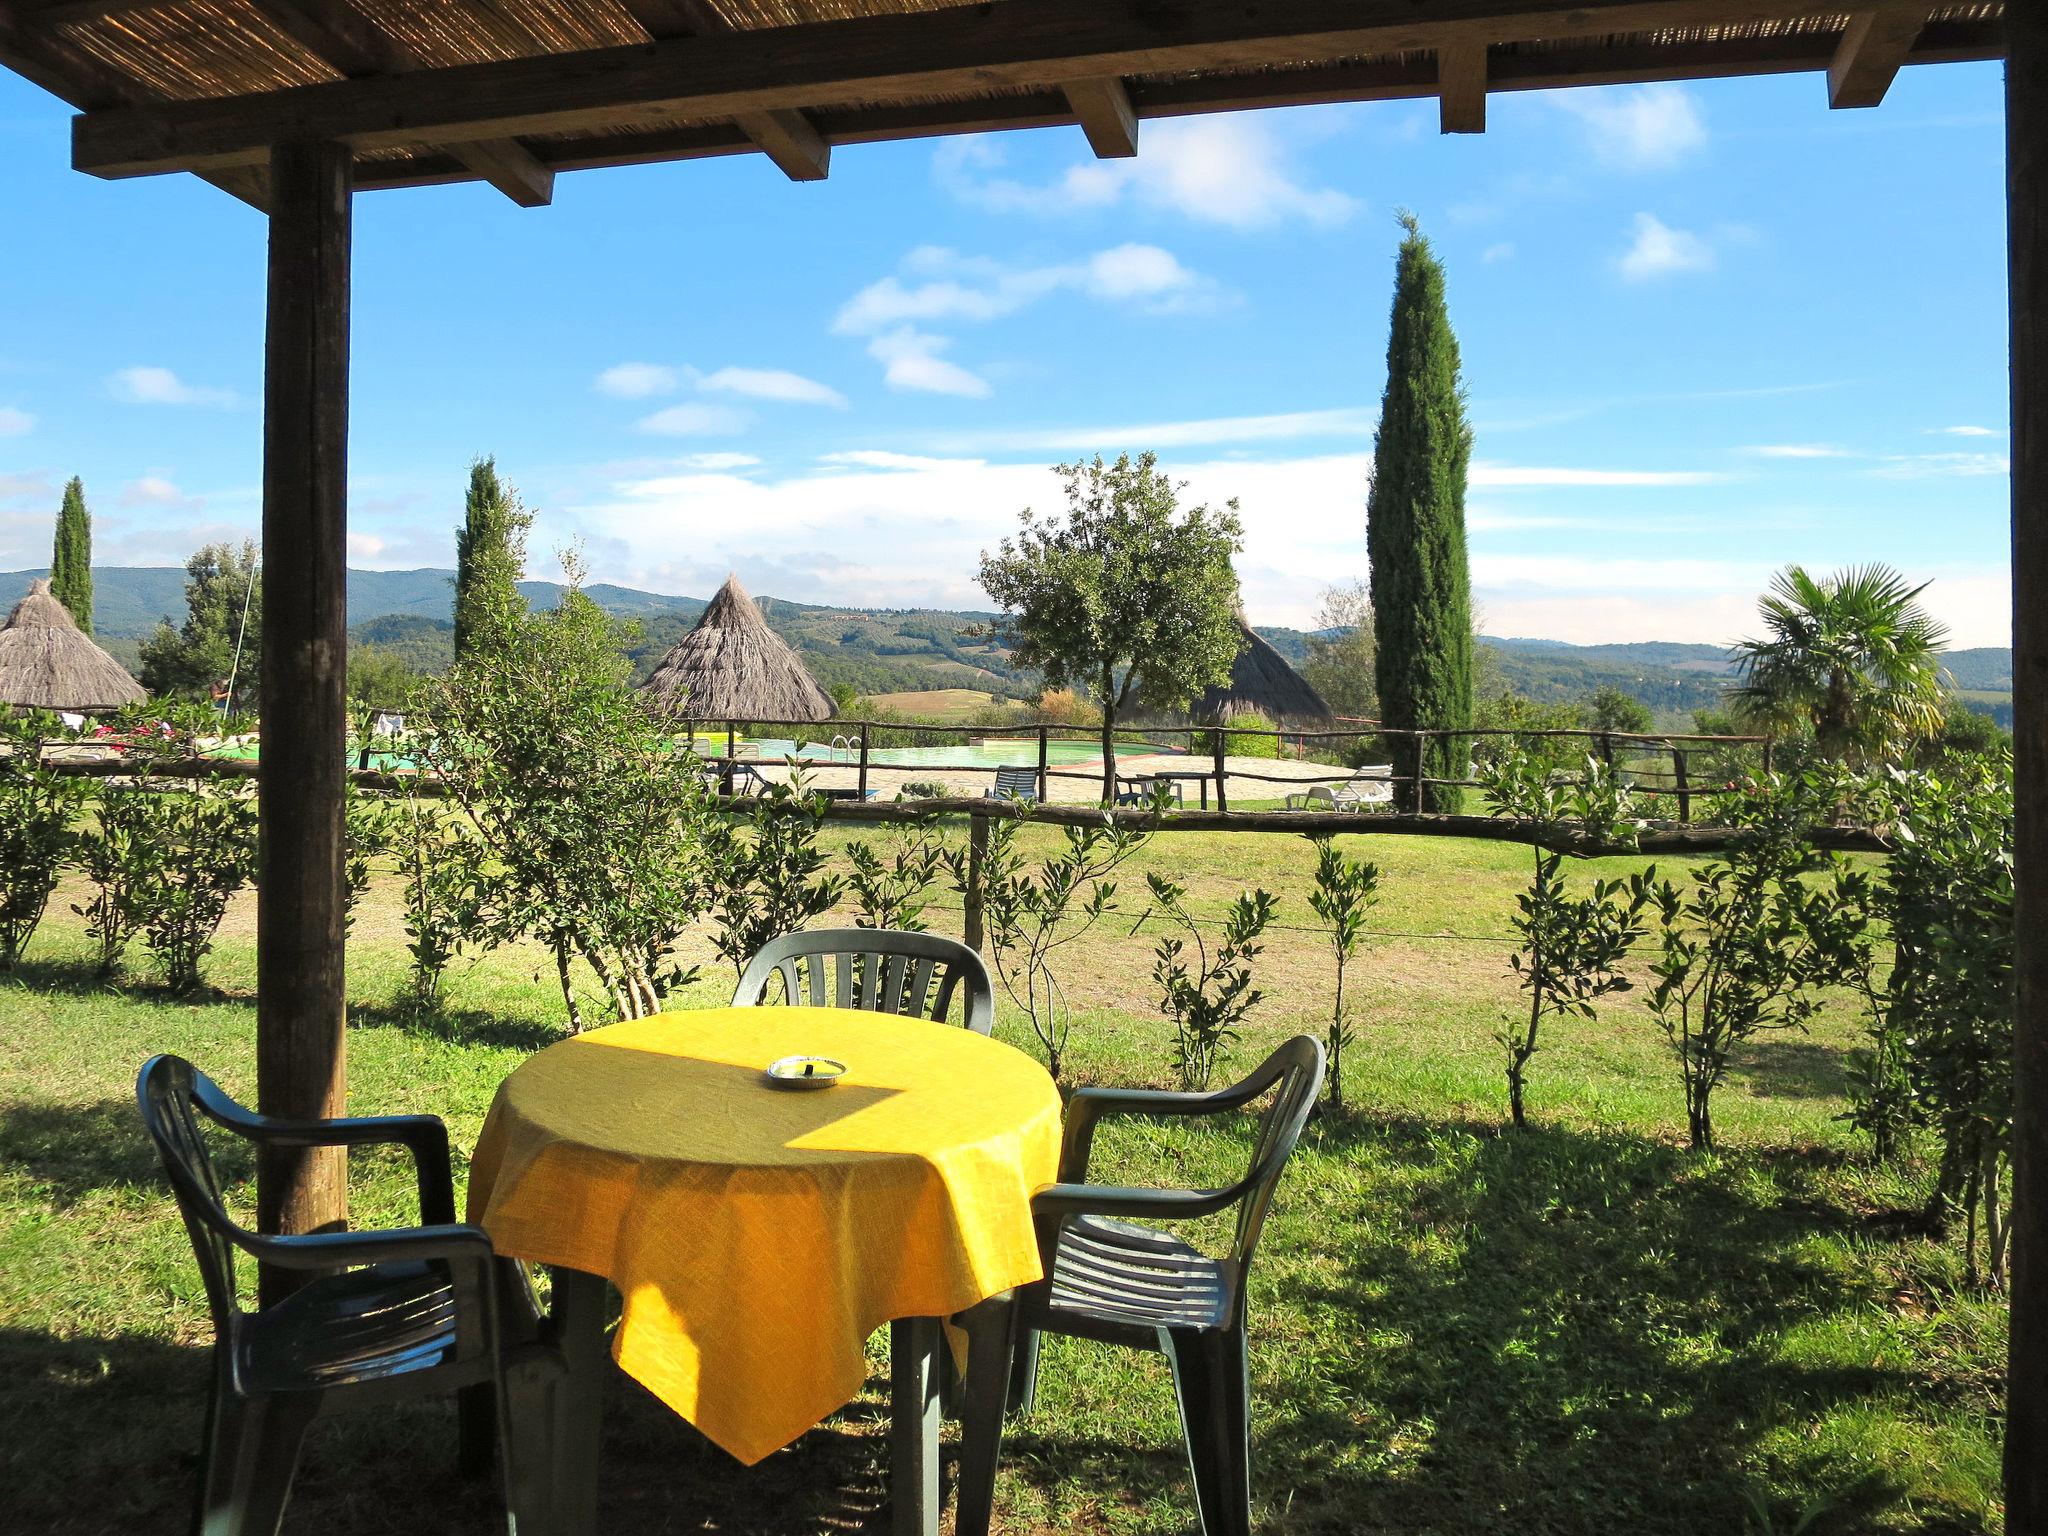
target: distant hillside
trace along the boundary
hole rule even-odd
[[[842,608],[764,598],[764,615],[827,687],[844,682],[864,694],[970,689],[1003,697],[1032,698],[1038,680],[1019,671],[991,633],[996,614],[984,611]],[[1481,638],[1498,683],[1539,702],[1570,702],[1611,685],[1641,700],[1668,726],[1686,722],[1694,710],[1716,705],[1732,672],[1725,649],[1711,645],[1657,642],[1581,646],[1542,638]],[[452,578],[447,568],[349,572],[348,607],[352,643],[391,649],[421,671],[443,671],[452,659]],[[162,618],[182,617],[184,572],[178,567],[100,567],[95,570],[95,630],[110,651],[133,668],[138,644]],[[640,624],[640,637],[628,648],[642,676],[694,624],[706,601],[599,583],[585,590],[609,612]],[[2011,725],[2011,652],[2001,647],[1951,651],[1944,660],[1966,705]],[[1258,631],[1293,663],[1306,659],[1311,633],[1280,625]],[[0,611],[12,605],[43,570],[0,572]],[[531,580],[521,590],[535,606],[551,606],[560,598],[560,584]]]

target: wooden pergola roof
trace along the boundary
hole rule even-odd
[[[1099,155],[1132,155],[1142,119],[1260,106],[1440,96],[1445,131],[1481,131],[1487,91],[1823,70],[1834,106],[1874,106],[1903,64],[1997,58],[2002,48],[2004,0],[1846,4],[1841,0],[1148,0],[120,0],[0,0],[0,60],[85,110],[74,135],[75,166],[105,177],[194,170],[261,207],[268,147],[283,138],[338,140],[353,147],[357,189],[484,179],[526,206],[547,203],[557,171],[760,151],[794,179],[822,179],[836,144],[1078,123]]]

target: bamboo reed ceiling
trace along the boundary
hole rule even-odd
[[[888,0],[0,0],[0,61],[84,109],[74,139],[74,163],[103,176],[194,170],[259,203],[269,143],[325,136],[352,144],[364,188],[485,178],[522,202],[546,202],[556,170],[759,151],[797,180],[825,176],[833,145],[1078,122],[1099,154],[1131,154],[1143,118],[1268,105],[1441,96],[1445,131],[1479,131],[1489,90],[1802,71],[1826,72],[1835,105],[1874,105],[1901,65],[1999,57],[2004,3],[1780,0]]]

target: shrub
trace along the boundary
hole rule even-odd
[[[1505,1050],[1511,1124],[1526,1128],[1526,1074],[1546,1022],[1593,1018],[1599,998],[1631,987],[1620,967],[1644,931],[1642,915],[1653,894],[1654,869],[1623,879],[1596,881],[1589,895],[1572,897],[1561,874],[1566,854],[1534,845],[1530,886],[1520,894],[1510,924],[1521,941],[1509,962],[1527,999],[1527,1012],[1507,1018],[1498,1039]],[[1482,792],[1494,813],[1573,830],[1604,841],[1621,837],[1627,830],[1627,796],[1601,764],[1590,759],[1578,783],[1562,780],[1537,755],[1516,754],[1479,768]]]
[[[42,918],[60,866],[74,842],[73,818],[87,791],[81,781],[55,772],[41,761],[44,742],[65,734],[55,716],[36,714],[12,718],[0,705],[0,971],[14,967]]]
[[[804,790],[801,773],[793,772],[788,782],[773,784],[757,797],[743,817],[715,821],[707,832],[707,850],[715,891],[713,948],[741,974],[750,959],[770,940],[797,929],[835,905],[841,892],[838,879],[823,872],[827,856],[818,843],[826,800]]]
[[[1155,907],[1187,935],[1164,935],[1155,946],[1154,979],[1161,989],[1160,1011],[1174,1022],[1176,1078],[1184,1092],[1206,1091],[1227,1045],[1238,1037],[1238,1026],[1264,995],[1253,986],[1252,963],[1263,950],[1258,941],[1274,914],[1277,899],[1262,889],[1239,894],[1227,912],[1220,941],[1212,954],[1200,927],[1185,906],[1186,889],[1151,871],[1146,876]]]
[[[135,848],[141,856],[127,887],[131,914],[171,991],[187,991],[199,984],[202,965],[231,899],[255,880],[257,860],[257,810],[249,781],[201,779],[190,789],[135,794]]]
[[[1280,756],[1280,743],[1272,722],[1256,711],[1244,711],[1230,716],[1223,722],[1226,754],[1240,757],[1272,759]]]
[[[86,931],[96,948],[96,973],[105,978],[117,972],[140,922],[135,888],[153,856],[147,846],[141,797],[145,792],[100,781],[95,787],[92,821],[79,834],[73,860],[95,890],[90,902],[72,905],[72,911],[85,919]]]
[[[1046,1055],[1049,1073],[1060,1081],[1072,1014],[1054,963],[1060,950],[1086,934],[1108,913],[1116,910],[1116,885],[1110,876],[1146,843],[1146,832],[1107,813],[1100,824],[1064,827],[1064,846],[1033,870],[1016,850],[1017,820],[992,818],[979,878],[987,936],[997,975],[1014,1004],[1023,1009]],[[971,900],[976,876],[968,850],[956,850],[950,857],[957,889]]]
[[[1333,837],[1322,835],[1313,839],[1317,852],[1316,884],[1309,897],[1310,907],[1321,922],[1330,943],[1335,964],[1336,978],[1332,1016],[1328,1032],[1329,1090],[1331,1108],[1343,1109],[1342,1071],[1344,1048],[1356,1038],[1346,1015],[1345,983],[1347,966],[1363,938],[1367,913],[1376,902],[1379,871],[1374,863],[1346,858],[1336,849]]]
[[[942,829],[936,817],[929,816],[888,828],[879,844],[854,839],[846,849],[853,871],[847,882],[855,901],[857,927],[924,932],[923,913],[936,880],[950,862]]]

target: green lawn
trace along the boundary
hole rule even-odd
[[[1913,1217],[1924,1169],[1876,1170],[1836,1119],[1854,1020],[1846,1011],[1758,1047],[1721,1094],[1719,1156],[1686,1153],[1679,1082],[1661,1033],[1631,999],[1556,1037],[1533,1065],[1534,1131],[1505,1135],[1495,1021],[1513,998],[1503,939],[1526,850],[1449,840],[1359,837],[1385,871],[1348,1089],[1355,1112],[1313,1124],[1287,1177],[1253,1281],[1255,1479],[1262,1532],[1820,1532],[1996,1530],[2003,1308],[1962,1291],[1959,1245],[1929,1238]],[[180,1528],[194,1473],[208,1325],[189,1250],[132,1116],[132,1073],[156,1049],[187,1053],[242,1095],[254,1089],[251,910],[233,912],[208,970],[218,992],[181,1002],[153,991],[140,950],[133,981],[108,989],[86,975],[82,932],[61,896],[17,976],[0,980],[0,1468],[10,1531],[105,1532]],[[624,1381],[608,1421],[602,1519],[607,1532],[806,1532],[860,1525],[886,1497],[880,1370],[861,1400],[790,1450],[744,1471]],[[998,1514],[1011,1531],[1177,1532],[1193,1523],[1169,1387],[1160,1361],[1054,1340],[1036,1415],[1009,1435]],[[358,1112],[436,1111],[466,1150],[502,1075],[559,1030],[560,1001],[542,957],[505,952],[457,970],[442,1018],[410,1022],[394,1006],[406,956],[388,881],[357,915],[352,948],[351,1106]],[[433,1408],[316,1430],[287,1530],[484,1532],[497,1519],[489,1487],[454,1478],[452,1418]],[[1270,992],[1232,1064],[1287,1033],[1322,1027],[1330,976],[1304,900],[1312,850],[1298,837],[1173,835],[1140,857],[1173,870],[1209,914],[1254,882],[1283,897],[1261,984]],[[1164,1084],[1171,1043],[1149,995],[1150,931],[1131,935],[1135,909],[1070,952],[1076,1079]],[[1101,1141],[1099,1169],[1126,1181],[1225,1182],[1243,1168],[1247,1129],[1125,1124]],[[357,1221],[402,1220],[408,1183],[399,1161],[377,1156],[353,1169]],[[682,1007],[723,1001],[731,975],[712,966]],[[956,897],[933,926],[958,933]],[[998,1031],[1029,1045],[1007,1009]]]

